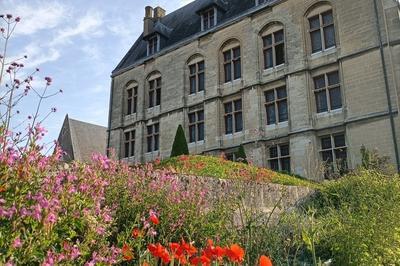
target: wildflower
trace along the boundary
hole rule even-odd
[[[4,33],[5,31],[5,29],[4,28],[0,28],[0,32]],[[3,58],[2,56],[1,58]]]
[[[39,68],[36,68],[36,72],[39,72],[40,71]]]
[[[122,248],[122,253],[124,260],[129,261],[133,260],[133,253],[130,248],[125,242]]]
[[[168,252],[162,245],[158,243],[159,244],[149,244],[147,248],[154,257],[158,257],[159,258],[166,264],[168,264],[171,260],[170,256]]]
[[[22,243],[19,237],[17,237],[13,242],[12,247],[16,249],[22,247]]]
[[[142,233],[140,229],[138,228],[134,228],[132,231],[132,237],[136,239],[137,238],[142,236]]]
[[[227,248],[226,251],[226,255],[229,259],[230,261],[235,262],[239,262],[237,263],[243,262],[244,258],[245,252],[239,245],[235,244],[234,244]]]
[[[270,258],[264,255],[262,255],[259,260],[259,266],[272,266],[272,263],[270,259],[268,259]]]
[[[16,17],[15,20],[15,22],[20,22],[21,18],[20,17]]]
[[[149,218],[149,219],[154,225],[158,225],[160,223],[158,217],[157,218],[156,214],[152,213]]]
[[[56,107],[52,107],[51,110],[51,112],[55,112],[53,113],[57,112],[57,108]]]
[[[47,224],[53,224],[57,221],[57,217],[54,213],[50,213],[47,217],[45,221]]]
[[[6,17],[7,19],[11,19],[12,17],[12,15],[11,14],[7,14]]]
[[[193,257],[190,259],[190,263],[193,265],[198,265],[200,264],[206,266],[211,265],[211,261],[208,257],[203,255],[204,256],[197,257]]]

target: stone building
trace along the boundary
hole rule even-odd
[[[107,134],[107,128],[101,126],[88,123],[69,118],[70,116],[66,115],[57,141],[64,153],[62,160],[65,162],[77,161],[86,162],[90,162],[92,157],[93,153],[106,154]]]
[[[400,140],[399,101],[400,67],[400,32],[399,5],[396,0],[332,0],[328,1],[310,0],[197,0],[169,14],[160,7],[146,7],[142,34],[112,73],[108,143],[108,147],[115,149],[120,158],[132,162],[144,162],[169,156],[178,124],[185,128],[191,154],[217,154],[224,152],[232,160],[240,144],[244,146],[248,157],[257,165],[294,173],[316,179],[325,176],[320,166],[324,162],[326,171],[339,173],[348,168],[354,168],[361,163],[360,148],[378,149],[381,155],[389,156],[394,166],[399,168],[398,144]]]

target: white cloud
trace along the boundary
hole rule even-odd
[[[61,55],[59,51],[59,50],[54,47],[47,47],[45,48],[40,45],[37,43],[30,43],[30,44],[26,46],[23,50],[23,55],[28,55],[28,60],[25,60],[25,63],[26,67],[31,68],[35,68],[41,65],[42,64],[55,61],[59,59]]]
[[[21,17],[21,21],[17,27],[14,35],[30,35],[35,33],[41,30],[50,29],[54,28],[61,24],[65,17],[68,12],[67,7],[60,3],[56,1],[33,1],[29,3],[22,3],[17,0],[6,0],[0,4],[0,9],[2,9],[2,12],[9,13]]]
[[[183,6],[191,2],[193,2],[193,0],[181,0],[180,3],[181,1],[181,6]]]

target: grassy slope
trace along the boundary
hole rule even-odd
[[[182,156],[168,159],[161,162],[158,166],[160,168],[170,168],[171,170],[179,173],[200,176],[205,176],[226,179],[230,179],[251,180],[261,182],[268,182],[285,185],[302,186],[317,188],[319,185],[313,182],[282,173],[278,173],[271,170],[241,163],[233,162],[224,159],[220,157],[204,156],[194,155],[196,156]]]

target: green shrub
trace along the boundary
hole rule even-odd
[[[171,153],[171,157],[174,157],[182,155],[188,155],[189,153],[187,142],[186,140],[184,131],[181,125],[179,125],[177,129],[177,130],[173,144]]]

